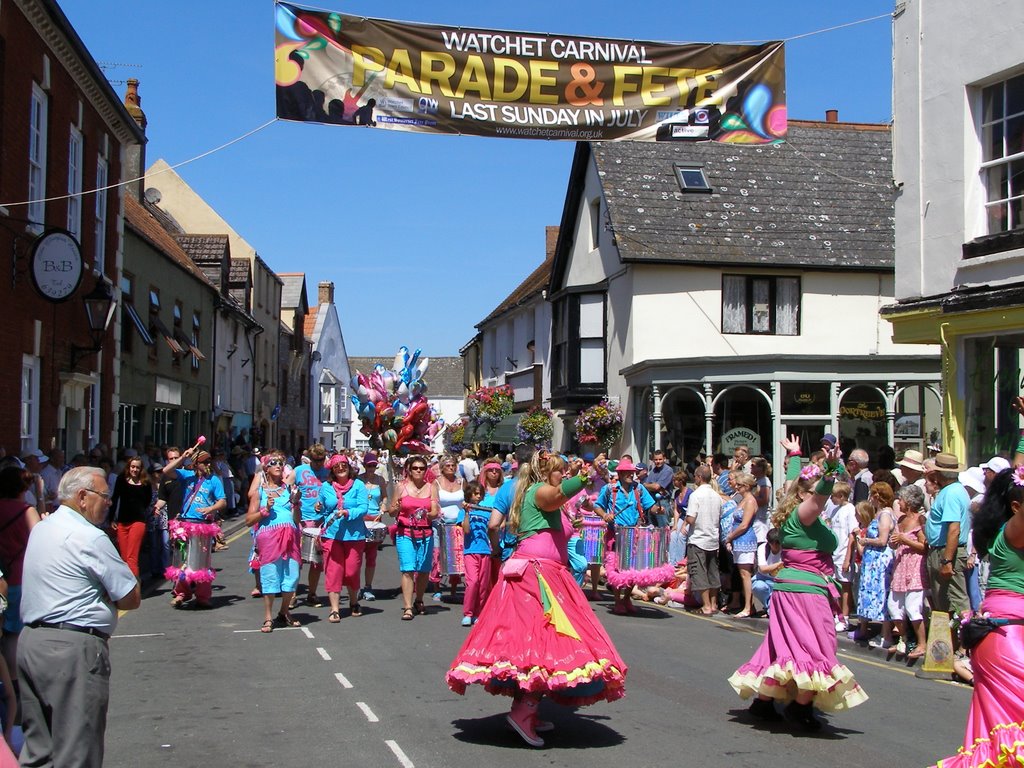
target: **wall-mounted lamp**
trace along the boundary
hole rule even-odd
[[[85,308],[92,345],[88,347],[83,347],[71,344],[71,365],[72,371],[80,359],[85,356],[101,352],[107,329],[116,308],[116,302],[108,284],[100,279],[92,290],[82,298]]]

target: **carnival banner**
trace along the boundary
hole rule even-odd
[[[284,2],[276,4],[276,41],[275,60],[277,115],[280,119],[428,133],[461,134],[507,138],[580,140],[713,141],[739,143],[769,143],[784,140],[786,127],[783,42],[748,45],[661,43],[434,26],[367,18],[305,8]]]

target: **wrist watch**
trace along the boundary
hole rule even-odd
[[[954,563],[953,559],[940,558],[940,565],[942,566]]]

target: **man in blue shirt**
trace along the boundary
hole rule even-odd
[[[964,468],[954,454],[940,453],[933,459],[925,462],[925,478],[940,488],[926,517],[925,532],[928,545],[927,563],[930,583],[933,609],[960,615],[971,608],[964,573],[967,556],[966,544],[970,528],[970,500],[966,490],[958,480],[959,474]]]
[[[325,467],[327,452],[322,444],[316,443],[305,452],[310,464],[301,463],[296,467],[294,475],[294,486],[300,494],[301,527],[320,529],[323,515],[315,509],[321,486],[328,478],[330,472]],[[318,559],[304,560],[309,563],[308,578],[308,590],[303,604],[312,607],[321,607],[322,603],[316,593],[322,572],[322,564]],[[292,597],[290,609],[296,609],[299,605],[298,594]]]
[[[655,500],[644,486],[635,482],[636,467],[629,458],[622,458],[615,467],[617,481],[604,486],[595,501],[595,512],[607,522],[616,526],[631,527],[639,525],[644,514],[654,507]],[[631,598],[632,587],[613,588],[615,603],[612,611],[617,614],[633,613]],[[649,522],[644,518],[643,523]]]
[[[652,511],[652,523],[658,527],[667,527],[672,504],[672,495],[674,472],[667,463],[665,453],[661,450],[656,450],[653,454],[653,465],[642,480],[644,486],[651,494],[655,501],[655,507]]]

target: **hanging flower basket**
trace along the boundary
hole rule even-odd
[[[612,404],[606,399],[602,399],[599,403],[584,410],[577,417],[574,423],[574,433],[576,440],[580,445],[595,444],[606,451],[621,440],[622,433],[623,415],[621,408]]]
[[[468,417],[463,416],[457,421],[449,425],[445,431],[443,437],[443,441],[446,452],[454,454],[459,453],[468,446],[465,440],[465,436],[466,428],[469,423]]]
[[[483,435],[488,442],[498,423],[512,414],[514,402],[514,389],[508,385],[501,385],[493,387],[481,387],[469,396],[468,409],[470,419],[478,436]]]
[[[542,406],[534,406],[521,416],[517,426],[519,440],[535,447],[545,447],[550,448],[554,430],[554,412]]]

